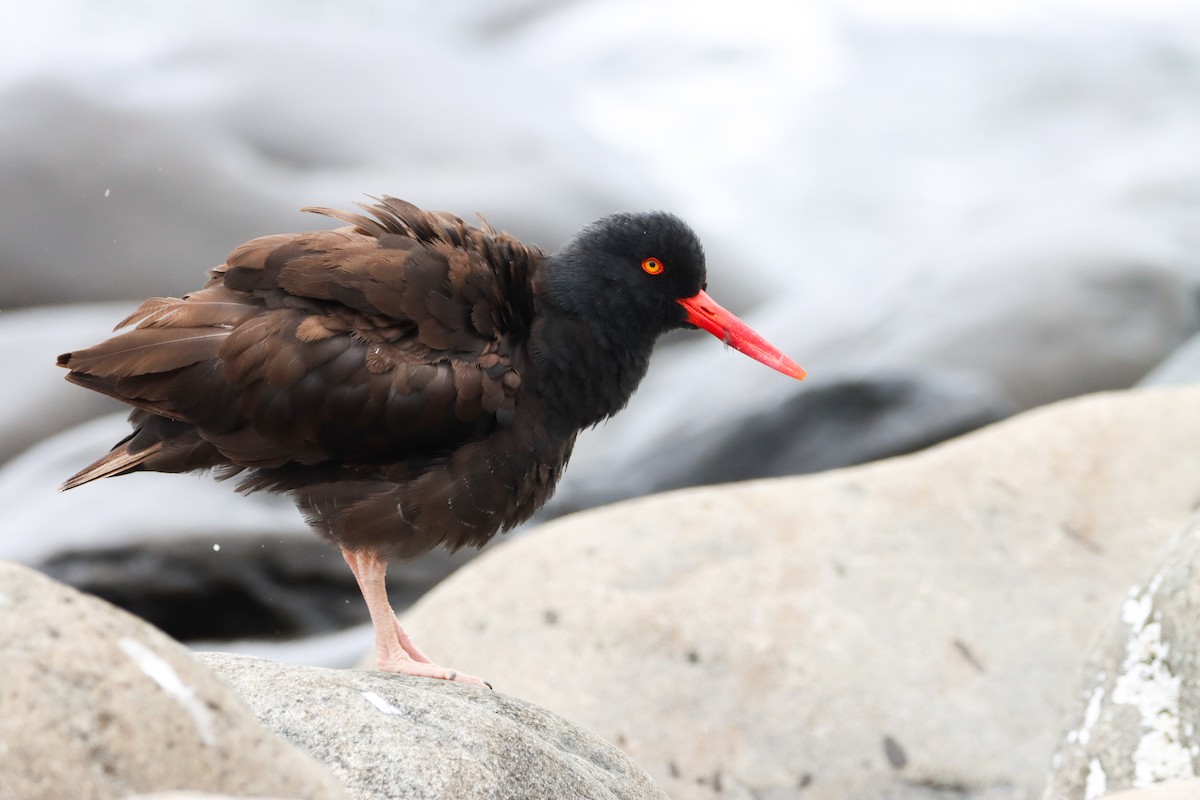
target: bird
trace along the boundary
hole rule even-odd
[[[386,594],[385,577],[388,561],[410,559],[434,548],[478,547],[527,519],[552,496],[579,434],[623,409],[645,375],[658,337],[677,328],[698,328],[790,378],[804,379],[804,370],[707,295],[705,252],[697,235],[681,218],[663,211],[611,214],[583,228],[560,249],[551,254],[492,227],[385,195],[357,205],[360,212],[305,208],[343,223],[340,228],[258,237],[236,247],[195,292],[147,299],[101,343],[57,357],[70,382],[129,404],[132,433],[63,484],[64,491],[104,478],[146,471],[173,473],[212,471],[218,479],[238,478],[238,490],[289,494],[313,530],[340,549],[362,593],[374,630],[378,670],[485,686],[481,678],[433,663],[403,629]]]

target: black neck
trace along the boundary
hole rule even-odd
[[[605,308],[605,296],[571,294],[569,303],[562,303],[553,292],[538,291],[532,340],[536,343],[533,355],[537,367],[539,390],[550,416],[559,427],[576,431],[596,424],[620,411],[627,403],[646,373],[658,331],[648,330],[631,321],[628,309]]]

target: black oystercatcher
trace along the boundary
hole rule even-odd
[[[180,298],[150,298],[117,327],[135,326],[95,346],[59,356],[70,381],[132,405],[132,434],[64,484],[65,490],[101,478],[141,471],[182,472],[215,468],[221,477],[240,475],[239,490],[289,492],[314,529],[340,547],[363,592],[375,630],[379,670],[480,684],[479,679],[432,664],[402,630],[385,593],[386,560],[412,557],[436,547],[478,546],[527,518],[551,496],[578,433],[624,408],[645,373],[656,338],[671,329],[696,326],[785,375],[803,379],[803,370],[707,296],[702,245],[687,224],[667,213],[613,214],[585,228],[552,256],[487,226],[473,227],[451,214],[424,211],[395,198],[384,198],[361,214],[311,209],[349,224],[338,230],[262,237],[238,246],[201,289]]]

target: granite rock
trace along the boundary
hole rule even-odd
[[[627,800],[665,800],[665,796],[636,764],[613,745],[543,709],[497,692],[441,681],[373,672],[298,667],[231,654],[205,653],[197,656],[236,690],[267,727],[323,763],[343,781],[353,796],[362,800],[440,797],[470,800],[489,798]]]

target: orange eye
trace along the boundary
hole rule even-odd
[[[642,262],[642,269],[647,273],[651,275],[657,275],[663,272],[664,268],[663,264],[659,259],[651,257],[646,259]]]

